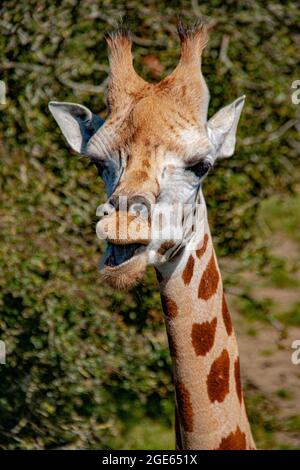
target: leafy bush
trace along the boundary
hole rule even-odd
[[[211,93],[210,114],[245,92],[247,99],[241,122],[236,157],[219,164],[206,182],[205,191],[214,232],[220,253],[248,254],[249,244],[255,237],[255,215],[260,202],[268,195],[294,191],[299,164],[293,116],[295,111],[289,96],[299,57],[297,46],[299,14],[296,3],[219,1],[201,2],[201,7],[186,1],[132,1],[30,0],[26,2],[8,0],[0,5],[1,38],[1,79],[7,83],[7,102],[0,113],[1,203],[0,337],[7,344],[7,365],[1,366],[0,395],[0,440],[2,448],[50,448],[67,446],[81,448],[105,448],[118,440],[126,428],[146,415],[150,418],[158,416],[169,426],[172,415],[172,389],[169,358],[160,311],[160,302],[153,273],[149,271],[141,288],[128,294],[112,292],[103,284],[96,270],[101,249],[95,235],[95,209],[104,199],[103,186],[85,160],[76,158],[65,144],[47,109],[48,100],[78,101],[105,116],[105,88],[108,66],[104,33],[112,27],[125,14],[134,31],[136,69],[148,80],[162,79],[175,65],[178,57],[178,41],[176,33],[176,13],[190,19],[200,13],[212,16],[217,23],[203,61],[203,68]]]

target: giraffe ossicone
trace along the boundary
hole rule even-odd
[[[49,108],[72,149],[88,157],[96,165],[105,185],[108,201],[96,211],[100,219],[97,225],[97,235],[107,241],[107,250],[101,262],[102,274],[109,284],[117,289],[132,287],[142,279],[147,265],[155,266],[159,282],[173,368],[176,399],[176,429],[177,449],[251,449],[255,447],[251,434],[242,395],[237,345],[223,291],[222,282],[211,240],[202,190],[203,181],[218,158],[229,158],[234,152],[237,127],[245,97],[239,98],[216,113],[211,119],[207,120],[209,92],[201,71],[201,56],[208,39],[210,27],[205,20],[198,20],[191,28],[179,23],[178,30],[181,43],[181,56],[178,64],[171,74],[158,83],[148,83],[135,72],[131,52],[132,42],[129,31],[120,30],[107,36],[110,64],[110,74],[108,90],[108,114],[105,121],[83,106],[72,103],[49,102]]]

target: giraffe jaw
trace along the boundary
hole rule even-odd
[[[103,279],[113,288],[121,290],[131,288],[140,282],[145,272],[148,262],[148,258],[145,246],[140,244],[124,245],[114,245],[109,243],[105,254],[100,264]]]

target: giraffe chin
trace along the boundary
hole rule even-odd
[[[147,267],[148,262],[148,258],[146,253],[141,253],[132,257],[132,258],[117,266],[113,266],[103,265],[101,271],[102,277],[107,284],[111,287],[115,289],[122,290],[128,289],[133,287],[139,283],[143,277]]]

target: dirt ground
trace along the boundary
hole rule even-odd
[[[278,422],[286,421],[290,418],[300,414],[300,365],[295,365],[292,363],[291,356],[294,350],[290,347],[294,339],[300,339],[300,327],[289,327],[286,339],[280,339],[280,334],[274,327],[258,324],[256,326],[257,332],[255,336],[248,335],[245,330],[240,321],[239,315],[235,312],[234,317],[238,339],[241,359],[242,374],[245,387],[257,393],[262,394],[271,405],[271,410],[266,410],[267,413],[272,413]],[[274,438],[280,444],[290,445],[294,447],[300,448],[300,430],[292,431],[278,429],[274,429]]]
[[[245,388],[250,419],[255,423],[253,427],[259,448],[277,448],[300,449],[300,365],[293,364],[292,359],[293,350],[292,346],[293,340],[300,340],[299,308],[300,304],[300,290],[299,286],[300,274],[300,243],[283,234],[277,234],[270,238],[272,255],[281,261],[283,273],[279,273],[275,282],[271,279],[275,272],[263,277],[256,273],[247,271],[239,273],[237,282],[234,288],[228,288],[227,297],[231,310],[239,344],[243,382]],[[241,307],[240,297],[245,291],[257,304],[257,313]],[[234,267],[230,263],[225,262],[223,267],[227,280]],[[267,305],[266,312],[260,312],[263,302]],[[266,322],[260,318],[266,313]],[[291,276],[287,279],[286,271],[290,272]]]

